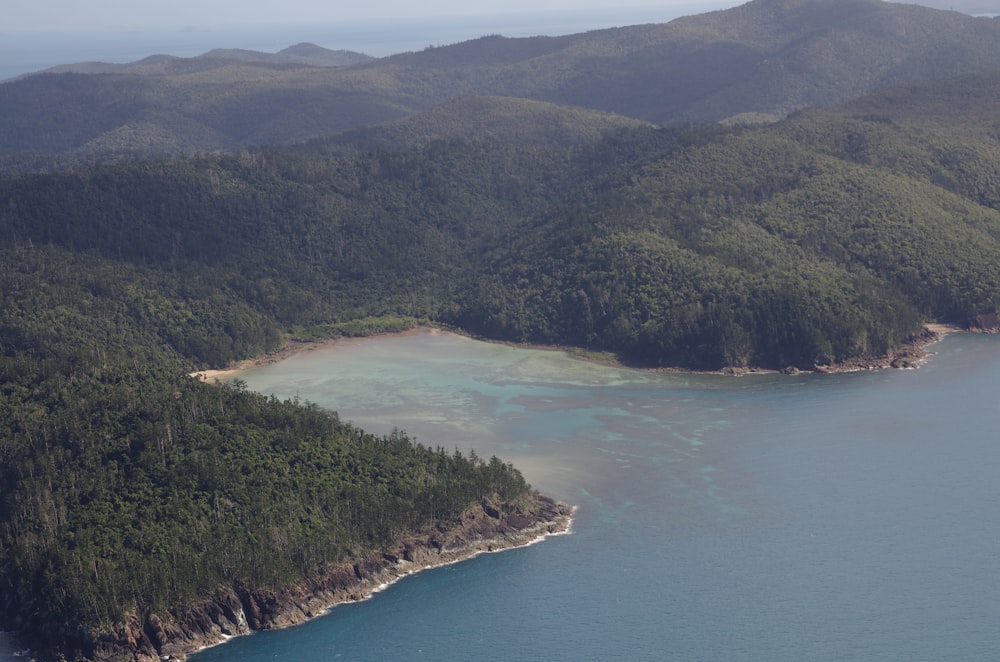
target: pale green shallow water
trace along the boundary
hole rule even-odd
[[[919,370],[826,375],[725,377],[657,374],[589,364],[556,352],[516,349],[448,335],[424,334],[353,342],[242,373],[251,388],[333,407],[362,427],[386,433],[398,425],[424,444],[463,448],[513,461],[537,488],[580,506],[572,535],[412,576],[363,603],[343,606],[301,627],[237,639],[192,657],[193,662],[288,660],[912,660],[993,659],[1000,646],[1000,345],[1000,337],[951,336],[934,347],[938,355]]]
[[[195,660],[471,659],[898,660],[987,659],[1000,649],[1000,495],[996,480],[1000,451],[1000,338],[953,336],[934,347],[939,355],[919,370],[827,375],[726,377],[657,374],[589,364],[556,352],[516,349],[438,333],[358,342],[306,354],[243,374],[251,389],[314,401],[369,429],[386,432],[399,425],[423,443],[498,455],[519,465],[534,485],[580,507],[573,535],[409,578],[363,604],[342,607],[304,627],[245,638],[200,654]]]

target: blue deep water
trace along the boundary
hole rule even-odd
[[[327,615],[299,627],[238,638],[192,657],[193,662],[288,660],[805,660],[902,660],[989,659],[1000,647],[1000,487],[1000,337],[953,335],[933,347],[937,354],[918,370],[819,375],[733,377],[642,372],[581,362],[558,352],[509,348],[437,332],[347,343],[242,373],[250,388],[316,402],[369,429],[387,432],[397,425],[426,444],[499,455],[518,464],[535,487],[579,506],[572,535],[410,576],[363,603],[338,606]]]

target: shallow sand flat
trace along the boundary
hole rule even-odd
[[[954,325],[935,323],[924,323],[924,328],[934,333],[941,335],[963,331],[962,328]]]
[[[470,336],[430,326],[419,326],[402,332],[379,334],[373,336],[348,338],[342,337],[310,342],[290,342],[277,352],[260,357],[239,361],[224,369],[209,369],[192,372],[190,376],[211,383],[224,381],[235,377],[245,370],[278,362],[296,355],[313,351],[361,344],[379,338],[407,337],[423,334],[437,335],[442,334],[466,338]],[[578,359],[604,365],[628,367],[612,359],[596,359],[592,357],[573,355],[570,348],[556,346],[506,342],[480,339],[487,342],[528,349],[536,349],[569,353]],[[771,369],[751,368],[735,371],[727,369],[712,371],[695,371],[682,368],[659,367],[639,369],[657,372],[691,374],[772,374],[778,371]],[[928,341],[918,342],[912,348],[920,355],[927,345],[948,334],[966,331],[959,326],[939,323],[924,323],[923,328],[938,337]],[[862,368],[850,362],[842,366],[823,366],[820,372],[854,371],[859,369],[875,367],[866,363]],[[886,357],[882,367],[888,366],[894,357]]]
[[[223,369],[209,369],[196,371],[188,374],[193,378],[212,383],[229,379],[248,369],[277,362],[302,353],[342,346],[347,346],[361,343],[378,338],[397,337],[405,337],[423,333],[436,334],[449,332],[432,327],[421,327],[395,333],[378,334],[371,336],[352,338],[340,337],[310,342],[290,342],[277,352],[256,358],[241,360]]]

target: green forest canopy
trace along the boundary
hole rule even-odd
[[[373,437],[312,406],[199,383],[186,373],[277,349],[285,339],[372,331],[429,319],[497,339],[565,344],[616,353],[632,363],[700,368],[803,367],[884,355],[933,319],[972,327],[1000,310],[1000,164],[996,75],[897,90],[834,109],[803,112],[773,126],[732,128],[704,125],[591,131],[583,141],[517,140],[504,131],[491,141],[449,135],[449,113],[407,132],[407,145],[394,146],[366,132],[355,145],[342,139],[217,155],[109,164],[57,173],[9,175],[0,179],[0,459],[0,598],[7,621],[70,646],[134,613],[180,609],[223,583],[275,587],[379,545],[421,523],[451,517],[482,498],[517,500],[529,489],[513,467],[414,444],[405,434]]]
[[[313,337],[351,320],[389,316],[432,320],[498,339],[574,345],[618,354],[632,363],[700,368],[812,366],[883,355],[913,335],[929,319],[972,327],[998,308],[997,138],[991,112],[996,110],[995,76],[943,83],[953,99],[961,89],[980,96],[979,103],[942,109],[940,87],[912,88],[834,110],[804,112],[780,124],[762,127],[631,128],[581,145],[521,144],[443,137],[407,146],[352,150],[341,141],[180,160],[127,163],[58,174],[9,177],[0,184],[0,229],[21,253],[43,246],[91,256],[95,264],[114,262],[149,279],[172,303],[155,311],[134,303],[159,339],[196,367],[215,367],[272,349],[284,331]]]
[[[629,26],[556,37],[507,38],[494,34],[471,41],[342,66],[315,67],[295,57],[276,64],[274,55],[219,51],[195,58],[156,58],[109,74],[46,73],[0,84],[0,155],[18,167],[47,167],[54,158],[80,163],[121,158],[121,154],[175,155],[298,142],[404,117],[467,97],[499,95],[579,107],[659,124],[784,116],[800,108],[826,106],[902,84],[1000,68],[1000,21],[882,0],[756,0],[724,10],[683,17],[667,23]]]

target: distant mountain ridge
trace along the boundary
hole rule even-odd
[[[908,83],[1000,69],[1000,20],[877,0],[753,0],[741,6],[655,24],[601,30],[559,37],[506,38],[499,35],[378,59],[301,44],[272,55],[238,50],[216,50],[195,58],[148,58],[110,73],[73,78],[75,74],[35,75],[0,85],[0,157],[42,163],[48,158],[98,160],[113,154],[178,154],[292,143],[402,118],[463,97],[514,97],[600,111],[655,124],[776,119],[798,109],[836,104],[871,92]]]
[[[126,73],[149,74],[168,74],[185,73],[195,69],[216,67],[225,62],[243,62],[260,66],[279,65],[302,65],[320,67],[338,67],[351,66],[374,60],[371,56],[353,51],[327,49],[311,43],[300,43],[274,53],[242,49],[213,49],[201,55],[189,58],[166,55],[152,55],[137,61],[128,63],[84,62],[60,65],[38,72],[51,74],[64,73],[104,74]]]
[[[440,49],[432,55],[435,62],[447,61],[449,48],[469,59],[477,53],[483,58],[476,63],[498,64],[518,50],[526,56],[499,73],[496,84],[506,94],[600,109],[657,123],[684,121],[716,121],[745,112],[769,113],[779,117],[799,108],[829,104],[895,85],[1000,67],[1000,21],[973,18],[962,14],[876,0],[755,0],[735,8],[680,18],[669,23],[617,28],[526,44],[511,40],[487,39]],[[431,55],[419,53],[391,58],[418,67]]]

